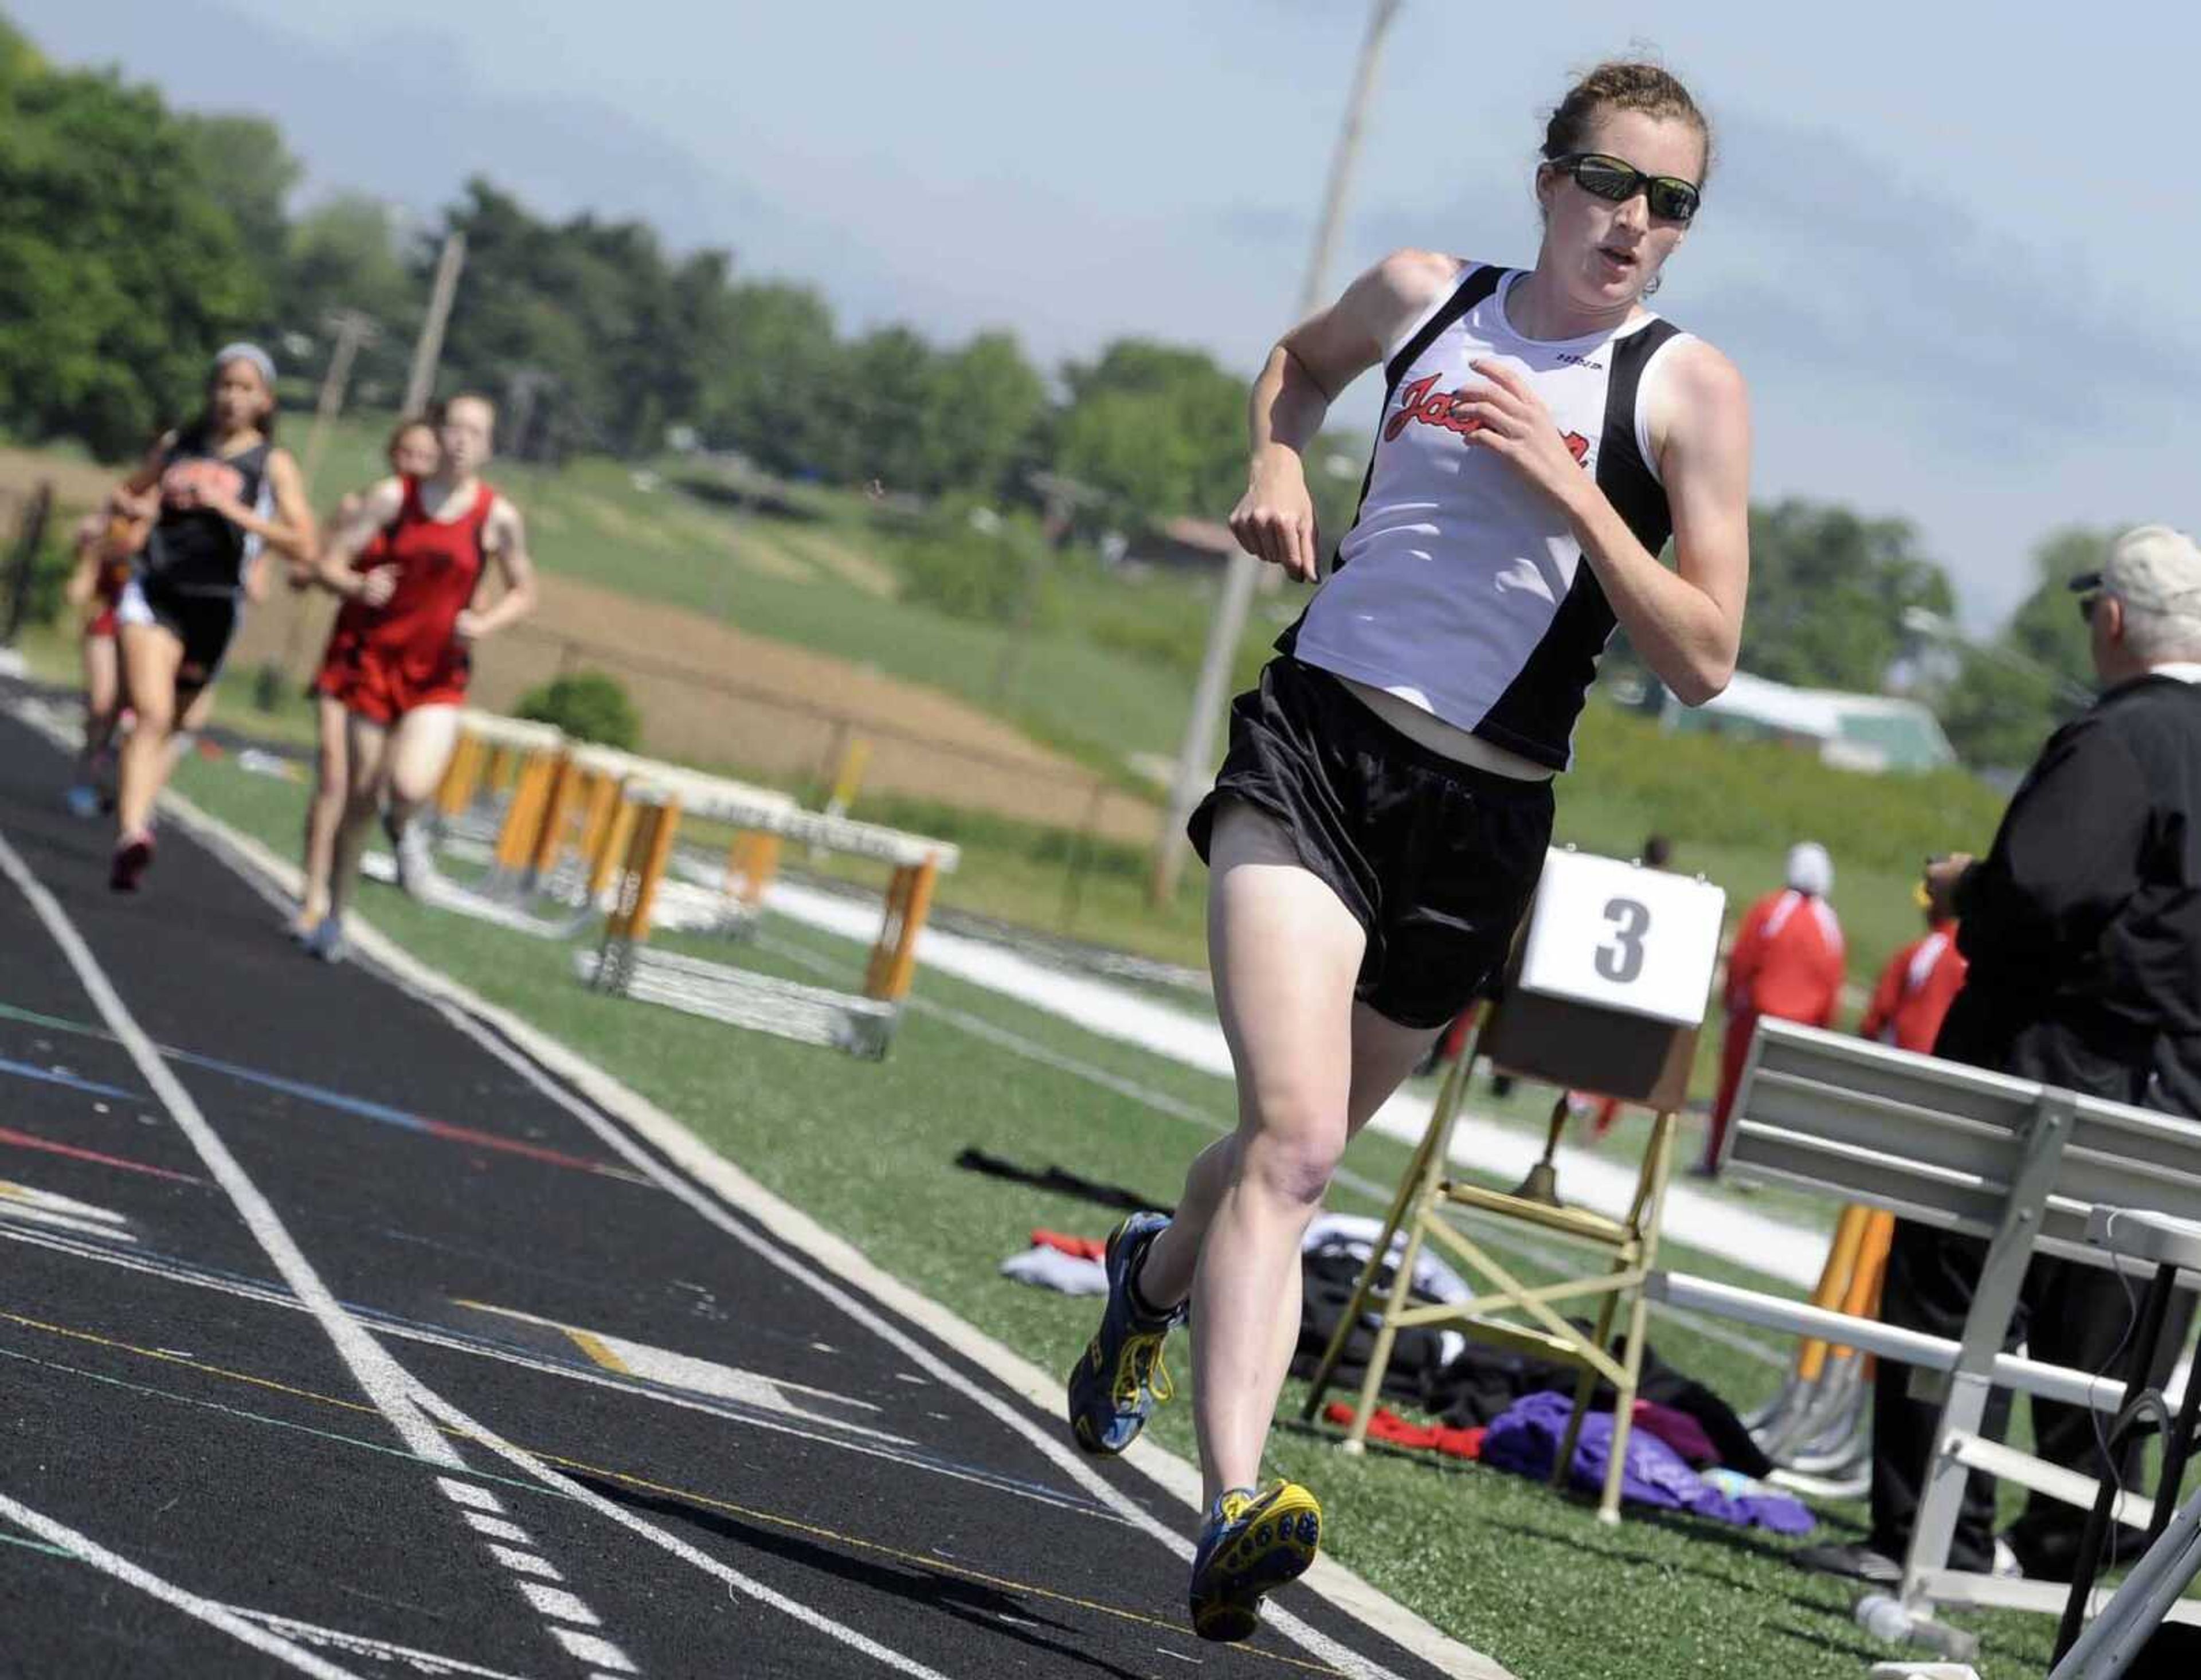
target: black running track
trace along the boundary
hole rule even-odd
[[[117,899],[103,884],[108,833],[61,813],[62,755],[12,717],[0,719],[0,832],[75,925],[127,1009],[347,1314],[427,1389],[633,1517],[741,1577],[741,1588],[470,1440],[454,1440],[461,1471],[415,1457],[291,1289],[15,884],[0,882],[0,1677],[344,1675],[458,1677],[1276,1676],[1343,1670],[1420,1678],[1439,1671],[1301,1588],[1277,1601],[1351,1656],[1266,1629],[1247,1648],[1204,1646],[1183,1626],[1184,1564],[978,1399],[988,1395],[1048,1432],[1059,1426],[952,1348],[872,1302],[853,1311],[819,1292],[817,1266],[715,1199],[722,1229],[434,1007],[359,965],[325,970],[295,954],[263,897],[172,825],[144,895]],[[1106,1466],[1106,1482],[1175,1529],[1188,1513],[1126,1466]],[[271,1652],[205,1618],[227,1612],[283,1644]],[[944,1373],[861,1320],[864,1309],[945,1364]],[[203,1614],[156,1594],[167,1583]]]

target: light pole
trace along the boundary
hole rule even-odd
[[[1173,896],[1184,863],[1183,831],[1210,768],[1214,729],[1236,649],[1243,632],[1261,562],[1241,549],[1230,555],[1213,616],[1156,847],[1150,880],[1149,900],[1161,903]],[[1320,308],[1327,297],[1329,268],[1383,43],[1404,0],[1373,0],[1336,145],[1301,292],[1298,317],[1303,320]]]
[[[463,232],[455,230],[448,234],[442,247],[432,284],[430,303],[416,343],[401,412],[410,415],[423,413],[432,397],[445,330],[465,258],[466,239]]]
[[[314,422],[309,432],[301,475],[308,490],[312,489],[325,447],[328,429],[343,407],[350,373],[359,349],[379,337],[379,330],[374,320],[360,311],[346,308],[331,310],[324,319],[324,326],[337,335],[320,392]]]
[[[2005,646],[1975,640],[1964,635],[1947,616],[1924,607],[1916,605],[1904,608],[1899,620],[1903,628],[1916,636],[1974,653],[2045,679],[2062,700],[2084,707],[2091,705],[2097,696],[2092,690],[2046,663]]]

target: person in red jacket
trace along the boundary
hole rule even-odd
[[[1919,888],[1928,933],[1896,952],[1882,972],[1858,1031],[1860,1036],[1920,1054],[1929,1054],[1952,1002],[1963,984],[1968,964],[1957,945],[1957,924],[1951,901],[1951,884],[1946,874],[1929,879]]]
[[[1746,914],[1729,955],[1724,1001],[1729,1017],[1723,1041],[1722,1075],[1699,1176],[1716,1175],[1731,1112],[1757,1021],[1763,1015],[1824,1027],[1832,1024],[1845,975],[1845,948],[1840,927],[1828,901],[1834,871],[1827,851],[1815,842],[1792,846],[1787,858],[1786,888],[1759,899]]]

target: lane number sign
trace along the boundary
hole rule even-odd
[[[1720,889],[1686,876],[1647,869],[1619,860],[1556,849],[1549,852],[1532,913],[1518,985],[1523,990],[1685,1025],[1701,1023],[1717,956],[1725,896]]]

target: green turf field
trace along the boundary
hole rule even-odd
[[[1001,1281],[994,1269],[1036,1225],[1099,1234],[1112,1216],[1085,1203],[957,1169],[954,1158],[971,1146],[1040,1171],[1052,1165],[1160,1200],[1173,1196],[1183,1161],[1232,1114],[1227,1083],[1082,1029],[1027,1005],[936,974],[923,974],[890,1060],[874,1065],[586,991],[573,979],[569,949],[425,909],[370,884],[362,908],[375,925],[483,996],[528,1018],[686,1122],[747,1172],[862,1248],[872,1260],[1046,1368],[1065,1369],[1089,1331],[1093,1307]],[[1637,1680],[1646,1674],[1854,1678],[1881,1652],[1848,1620],[1848,1588],[1795,1570],[1791,1542],[1684,1519],[1634,1517],[1616,1530],[1599,1525],[1590,1505],[1490,1471],[1376,1451],[1356,1462],[1289,1421],[1273,1437],[1271,1468],[1316,1486],[1329,1509],[1329,1547],[1341,1561],[1528,1680]],[[210,811],[287,854],[296,833],[301,789],[202,760],[183,767],[179,786]],[[1762,1354],[1661,1314],[1652,1336],[1661,1355],[1746,1407],[1778,1384],[1781,1350],[1753,1334]],[[863,956],[856,946],[775,918],[745,959],[793,973],[855,975]],[[2052,1625],[2043,1617],[1959,1617],[1985,1634],[1985,1680],[2039,1673],[2045,1667]],[[1381,1186],[1394,1182],[1406,1155],[1402,1145],[1370,1135],[1353,1146],[1347,1171]],[[1699,1251],[1669,1242],[1670,1266],[1762,1285],[1764,1280]],[[1180,1401],[1158,1416],[1156,1437],[1189,1456],[1189,1409]],[[1848,1507],[1823,1513],[1822,1536],[1852,1537],[1860,1513]],[[1367,1195],[1341,1184],[1332,1202],[1344,1211],[1379,1211]],[[1779,1210],[1801,1219],[1809,1204],[1789,1199]],[[1282,1414],[1294,1419],[1300,1389],[1292,1386]]]

